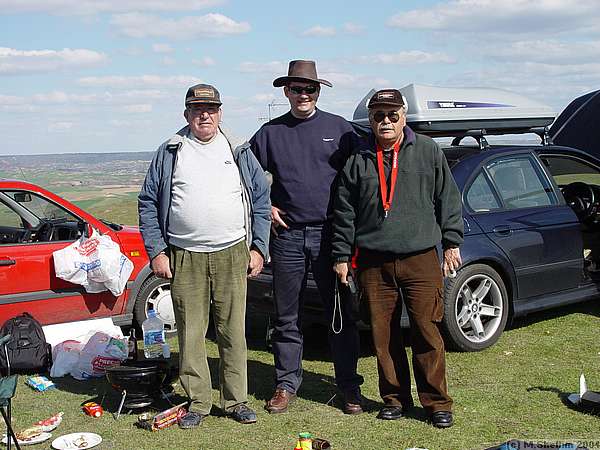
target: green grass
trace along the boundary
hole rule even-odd
[[[595,301],[529,317],[505,333],[495,347],[479,353],[449,353],[447,359],[449,390],[455,401],[455,427],[439,431],[423,421],[422,411],[417,411],[414,417],[389,422],[377,420],[375,416],[381,404],[378,396],[376,362],[371,350],[368,335],[363,336],[363,352],[358,369],[365,378],[363,392],[367,399],[368,413],[356,416],[346,416],[340,411],[338,398],[327,404],[336,391],[333,382],[333,369],[328,355],[324,329],[308,329],[304,366],[304,381],[297,400],[287,414],[269,415],[262,408],[272,391],[273,364],[271,354],[262,348],[262,318],[249,317],[249,403],[258,413],[258,424],[240,425],[227,418],[211,416],[196,430],[181,430],[176,427],[153,433],[135,428],[136,415],[124,415],[116,421],[110,413],[116,410],[119,395],[102,379],[82,383],[69,377],[56,379],[59,389],[42,393],[34,392],[23,384],[25,377],[21,376],[13,407],[15,428],[19,430],[60,410],[65,412],[63,424],[53,433],[53,437],[69,432],[86,431],[99,433],[105,440],[98,449],[293,449],[298,432],[308,431],[331,442],[334,449],[405,449],[409,447],[450,450],[480,449],[514,438],[539,442],[575,440],[596,441],[590,448],[600,448],[600,418],[569,409],[561,402],[565,394],[577,391],[579,374],[585,372],[590,390],[600,390],[600,344],[598,336],[600,325],[600,302]],[[80,405],[87,400],[102,401],[107,413],[99,419],[88,418],[80,411]],[[209,340],[208,350],[212,372],[217,374],[218,352],[215,343]],[[213,403],[218,404],[218,389],[213,389]],[[174,362],[178,344],[173,338]],[[175,392],[183,394],[178,384]]]

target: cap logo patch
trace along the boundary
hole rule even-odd
[[[194,97],[207,97],[214,98],[214,91],[210,89],[202,88],[200,89],[195,89],[194,92]]]
[[[394,99],[395,96],[393,92],[380,92],[377,97],[378,100],[393,99]]]

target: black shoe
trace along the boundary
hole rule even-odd
[[[179,423],[179,427],[183,429],[187,429],[194,428],[199,426],[205,417],[206,416],[196,412],[190,411],[181,417],[178,422]]]
[[[387,420],[396,420],[404,417],[403,407],[399,406],[384,406],[379,412],[377,416],[378,419]]]
[[[228,415],[229,417],[237,421],[237,422],[245,424],[254,423],[258,420],[255,412],[245,404],[238,404]]]
[[[450,428],[453,424],[453,417],[451,411],[436,411],[431,416],[431,421],[433,426],[439,428]]]

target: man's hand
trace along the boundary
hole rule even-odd
[[[256,250],[250,250],[250,260],[248,266],[248,278],[253,278],[259,275],[263,269],[264,259],[260,252]]]
[[[348,262],[339,262],[334,264],[333,269],[342,284],[347,285],[348,283],[347,277],[350,272],[351,274],[351,270],[350,265]]]
[[[452,271],[457,271],[462,263],[462,261],[459,248],[449,248],[443,251],[443,266],[442,264],[443,273],[445,277],[449,276]]]
[[[151,267],[153,272],[157,277],[161,278],[172,279],[172,274],[170,268],[170,263],[169,258],[165,253],[161,253],[154,257],[151,262]]]
[[[271,217],[271,228],[276,237],[277,233],[276,229],[280,226],[287,229],[288,225],[284,222],[283,218],[287,213],[276,207],[272,205],[271,210],[272,210]]]

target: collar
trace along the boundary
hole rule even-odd
[[[196,143],[198,143],[202,145],[207,145],[211,143],[221,134],[220,130],[217,130],[217,133],[208,141],[202,141],[197,138],[192,132],[190,129],[186,137]]]
[[[318,108],[315,107],[315,108],[311,114],[307,117],[300,118],[300,117],[295,116],[291,110],[289,112],[290,116],[295,120],[298,122],[301,122],[311,120],[316,116],[318,112]]]

